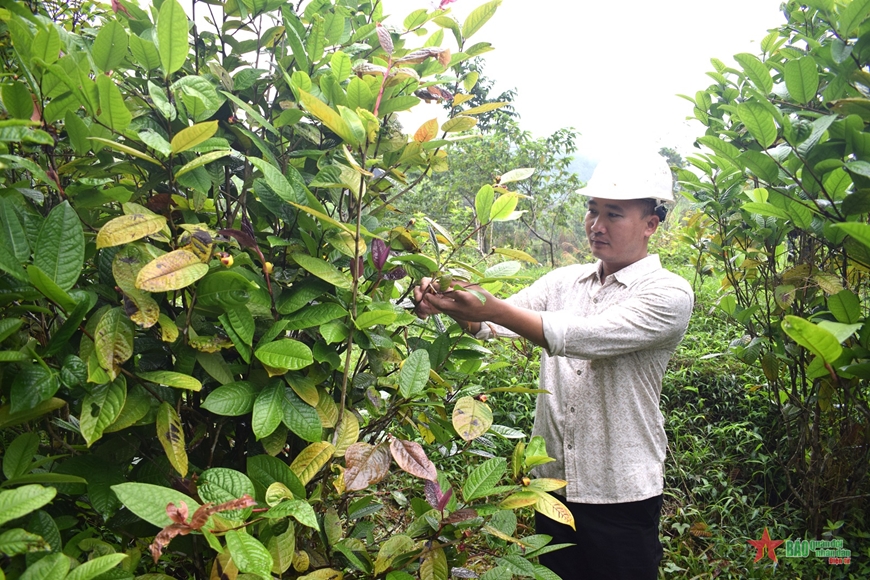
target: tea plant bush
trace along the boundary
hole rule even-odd
[[[33,580],[121,578],[410,578],[553,576],[533,561],[550,540],[518,529],[514,509],[536,509],[570,524],[570,514],[546,493],[561,482],[528,478],[529,468],[549,460],[542,442],[497,424],[476,375],[486,349],[438,319],[422,324],[407,308],[409,289],[420,276],[462,277],[497,287],[532,259],[522,251],[502,250],[472,264],[458,260],[475,228],[518,217],[515,183],[530,174],[522,168],[507,172],[477,192],[471,234],[459,239],[430,218],[386,228],[395,201],[437,172],[447,171],[449,145],[474,129],[476,115],[499,108],[500,103],[462,110],[477,77],[456,75],[461,63],[492,48],[470,40],[495,13],[501,0],[486,1],[459,22],[444,8],[422,8],[388,22],[382,2],[315,0],[302,7],[282,0],[194,1],[189,15],[176,0],[156,0],[151,6],[116,0],[110,4],[0,1],[0,45],[5,69],[0,91],[0,438],[3,452],[0,492],[0,578]],[[423,100],[452,99],[457,113],[440,126],[434,119],[405,135],[395,116]],[[483,436],[511,441],[499,455],[472,454]],[[462,469],[445,472],[440,463],[462,456]],[[444,84],[457,82],[464,90],[453,95]]]
[[[741,326],[731,347],[741,360],[763,372],[762,391],[777,410],[774,429],[766,434],[770,452],[785,478],[774,491],[781,497],[800,506],[806,523],[791,538],[817,538],[839,528],[858,554],[866,549],[867,470],[870,448],[867,299],[868,295],[868,209],[868,86],[870,5],[863,1],[784,2],[785,25],[770,31],[761,44],[761,54],[735,54],[736,68],[713,59],[712,85],[686,98],[693,103],[695,116],[707,129],[697,142],[702,152],[687,159],[696,171],[680,171],[681,184],[700,208],[684,234],[697,253],[693,259],[700,273],[715,276],[723,292],[718,307]]]

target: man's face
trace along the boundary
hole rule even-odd
[[[604,263],[604,274],[608,275],[647,256],[648,239],[657,229],[659,218],[653,215],[645,215],[645,202],[641,200],[611,200],[593,197],[588,199],[585,220],[585,230],[593,255]]]

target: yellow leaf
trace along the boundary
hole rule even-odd
[[[538,500],[535,504],[535,510],[540,513],[554,520],[569,526],[576,530],[573,516],[569,509],[561,502],[552,495],[548,493],[534,491],[538,496]]]
[[[438,123],[437,118],[434,118],[421,125],[414,135],[414,140],[421,143],[430,141],[432,139],[437,136],[438,128]]]
[[[487,112],[498,109],[509,104],[506,102],[491,102],[493,103],[488,103],[462,111],[462,115],[473,115],[482,113]]]
[[[525,261],[533,264],[537,264],[538,262],[535,258],[525,252],[518,250],[506,248],[493,248],[492,251],[497,254],[503,255],[519,260]]]
[[[335,449],[333,445],[327,442],[316,442],[303,449],[290,465],[291,470],[295,473],[303,485],[307,484],[328,461],[332,456]]]
[[[98,233],[96,239],[96,248],[111,247],[134,241],[162,231],[167,219],[159,215],[132,214],[117,217],[104,224]]]
[[[358,441],[360,429],[359,422],[356,416],[348,410],[344,411],[334,437],[335,445],[334,457],[343,457],[350,446]]]
[[[157,413],[156,424],[158,438],[170,462],[182,477],[186,477],[188,470],[188,459],[185,448],[185,438],[180,419],[174,408],[168,403],[164,401],[160,406]]]
[[[208,265],[203,263],[197,255],[184,249],[172,251],[151,261],[142,268],[137,276],[136,287],[149,292],[164,292],[184,288],[204,276],[208,271]]]
[[[531,491],[520,491],[507,497],[499,503],[499,507],[506,509],[516,509],[536,504],[538,500],[538,495]]]
[[[172,139],[170,145],[173,154],[177,154],[193,147],[212,137],[216,132],[218,128],[218,120],[195,124],[195,125],[186,128],[177,133]]]
[[[470,441],[479,437],[488,431],[493,422],[492,412],[488,405],[469,396],[466,396],[459,399],[454,408],[452,416],[452,424],[461,438],[466,441]]]

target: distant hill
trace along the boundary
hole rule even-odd
[[[577,175],[585,183],[589,180],[598,162],[598,160],[578,152],[574,156],[574,158],[569,166],[570,170]]]

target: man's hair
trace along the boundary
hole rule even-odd
[[[654,215],[659,216],[660,223],[664,221],[667,215],[667,207],[658,200],[651,198],[647,198],[639,200],[642,204],[643,216]]]

